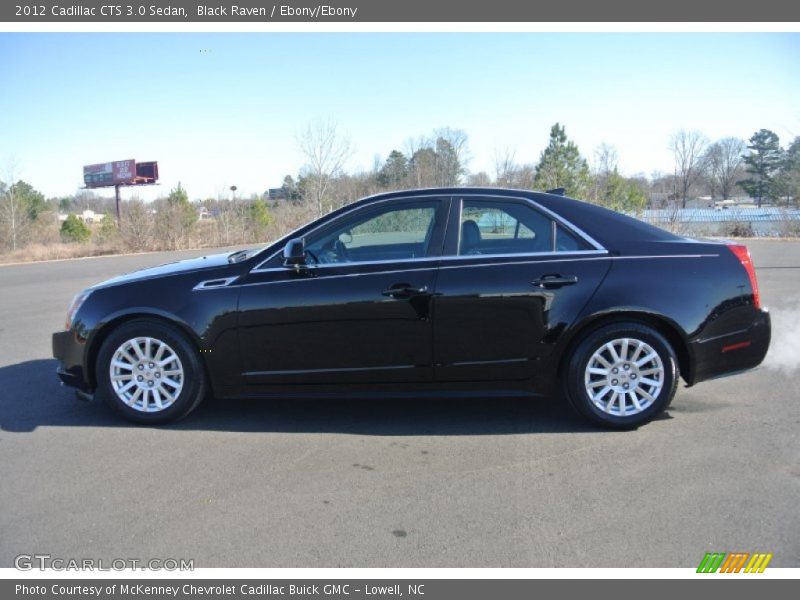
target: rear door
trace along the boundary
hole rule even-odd
[[[540,362],[548,356],[557,337],[573,321],[599,285],[611,263],[606,252],[570,226],[525,198],[466,196],[454,198],[443,259],[440,266],[434,303],[434,346],[435,378],[440,381],[519,380],[533,377]]]

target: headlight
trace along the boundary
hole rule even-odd
[[[65,326],[65,330],[70,330],[72,325],[73,320],[77,312],[91,293],[92,289],[88,289],[82,291],[74,297],[68,310]]]

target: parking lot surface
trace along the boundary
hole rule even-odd
[[[122,272],[204,253],[200,251],[101,258],[0,267],[0,566],[10,567],[18,554],[44,553],[63,558],[192,558],[196,567],[462,567],[499,566],[696,567],[706,551],[772,552],[771,566],[800,566],[800,385],[800,242],[750,242],[764,301],[773,313],[773,344],[764,366],[744,374],[680,389],[665,416],[633,432],[607,432],[592,428],[556,399],[538,401],[493,399],[296,401],[210,401],[179,424],[154,429],[129,425],[100,403],[81,403],[57,382],[49,335],[63,326],[68,301],[82,288]]]

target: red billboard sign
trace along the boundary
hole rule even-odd
[[[135,182],[136,176],[136,164],[134,159],[89,165],[83,167],[84,184],[88,187],[102,187],[106,186],[131,184]]]

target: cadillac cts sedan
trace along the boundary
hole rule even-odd
[[[370,197],[333,212],[266,247],[175,262],[117,277],[80,292],[69,309],[65,329],[52,337],[60,379],[84,397],[100,396],[127,418],[143,423],[161,423],[187,416],[208,394],[220,398],[365,397],[512,396],[562,395],[585,417],[604,427],[630,429],[651,420],[669,405],[681,377],[688,385],[757,366],[763,360],[770,342],[770,318],[761,304],[753,263],[744,245],[685,239],[618,213],[554,193],[494,189],[454,188],[395,192]]]

